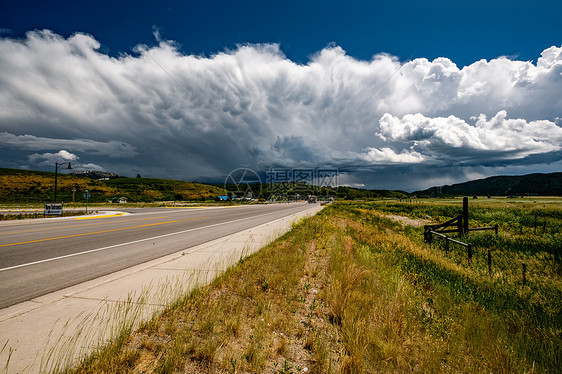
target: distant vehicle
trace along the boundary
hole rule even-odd
[[[309,204],[316,203],[317,203],[318,199],[316,195],[309,195],[308,198],[308,202]]]

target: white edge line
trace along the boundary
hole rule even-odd
[[[90,250],[66,255],[18,265],[0,269],[0,272],[21,268],[34,265],[58,260],[105,250],[127,245],[134,244],[142,242],[161,238],[203,229],[232,223],[258,217],[273,214],[277,212],[269,212],[264,214],[255,216],[248,217],[226,222],[214,224],[202,227],[185,230],[161,235],[152,237],[114,245]]]

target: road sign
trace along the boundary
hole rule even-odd
[[[90,194],[88,189],[86,189],[83,195],[83,196],[86,200],[86,215],[88,212],[88,201],[91,196],[91,194]]]
[[[44,215],[62,215],[63,204],[61,203],[45,203],[44,210]]]

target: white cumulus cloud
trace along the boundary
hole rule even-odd
[[[326,166],[340,168],[356,182],[381,187],[380,183],[404,183],[413,188],[431,183],[425,168],[439,163],[446,165],[440,170],[452,180],[461,180],[471,173],[490,174],[497,169],[468,170],[462,167],[503,168],[507,172],[523,165],[535,165],[541,169],[555,168],[561,160],[558,118],[562,117],[562,47],[553,46],[545,49],[536,62],[511,60],[504,57],[478,61],[461,69],[446,56],[431,61],[421,57],[405,63],[388,54],[378,54],[368,61],[356,60],[336,45],[322,49],[305,64],[298,64],[286,58],[277,44],[246,45],[208,57],[184,55],[174,43],[161,40],[155,47],[137,46],[133,52],[114,57],[101,52],[99,43],[93,36],[77,33],[67,39],[44,29],[30,32],[22,39],[0,36],[0,159],[5,167],[16,167],[27,162],[30,168],[43,162],[39,156],[66,148],[85,164],[102,165],[106,170],[128,175],[137,174],[187,179],[219,178],[241,166],[264,170],[271,166]],[[414,165],[420,171],[418,176],[408,170]],[[386,178],[371,179],[385,172]]]
[[[562,147],[562,129],[553,122],[545,120],[528,122],[523,119],[507,119],[507,112],[502,110],[488,120],[486,116],[481,114],[473,125],[455,116],[429,118],[419,113],[405,115],[401,118],[385,113],[380,120],[380,135],[383,139],[407,142],[415,142],[417,148],[449,162],[459,158],[465,159],[470,158],[474,162],[488,163],[501,159],[520,159],[528,156],[559,151]]]
[[[79,159],[79,157],[65,150],[61,150],[56,153],[48,153],[38,154],[36,153],[29,156],[29,161],[39,163],[50,163],[54,164],[57,162],[75,161]]]
[[[405,150],[399,153],[397,153],[393,150],[387,147],[383,147],[382,149],[370,148],[367,149],[367,153],[363,156],[365,160],[370,163],[379,163],[383,164],[394,163],[398,163],[402,164],[409,163],[420,163],[424,161],[425,157],[418,152],[414,151],[407,151]]]

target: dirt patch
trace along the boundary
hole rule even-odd
[[[383,215],[383,217],[388,218],[401,223],[403,225],[408,225],[416,227],[423,227],[424,225],[428,225],[432,223],[431,220],[427,219],[422,219],[420,218],[416,219],[405,216],[386,214],[387,215]]]

